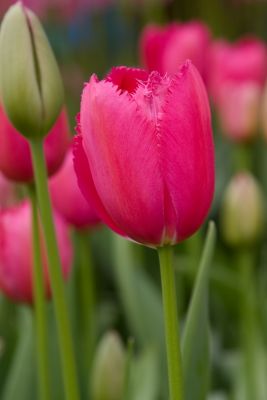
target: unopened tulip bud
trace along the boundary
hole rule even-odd
[[[104,335],[97,348],[93,366],[92,381],[92,400],[118,400],[123,398],[123,392],[125,368],[125,352],[122,341],[116,332],[109,332]]]
[[[38,19],[35,14],[25,7],[21,2],[18,2],[8,10],[2,22],[0,34],[0,83],[2,100],[7,114],[10,120],[17,130],[27,137],[32,138],[42,137],[46,135],[54,123],[62,107],[63,101],[63,86],[58,67],[54,56],[44,31]]]
[[[264,224],[264,204],[263,195],[260,187],[255,178],[249,172],[242,172],[233,177],[226,191],[223,203],[221,215],[221,225],[223,236],[228,243],[233,246],[240,246],[251,245],[257,241],[262,235]]]

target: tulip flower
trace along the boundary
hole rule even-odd
[[[4,210],[0,212],[0,288],[12,301],[31,303],[33,302],[33,289],[32,276],[33,266],[32,235],[31,208],[29,202],[26,201],[18,206]],[[66,224],[58,214],[54,213],[54,219],[62,264],[62,270],[64,278],[67,279],[70,272],[72,260],[72,247]],[[45,248],[43,237],[41,241],[45,289],[46,295],[49,299],[51,293]]]
[[[89,202],[94,201],[94,205],[102,220],[119,234],[126,236],[138,242],[153,246],[178,243],[193,234],[200,226],[206,217],[212,201],[214,186],[214,155],[209,106],[205,89],[200,76],[196,69],[189,61],[181,67],[179,74],[172,77],[153,72],[149,75],[143,70],[124,68],[114,68],[104,81],[99,81],[94,74],[82,93],[79,132],[76,141],[74,162],[80,188]]]
[[[170,395],[171,400],[183,398],[181,363],[176,297],[170,244],[178,243],[193,234],[200,226],[207,215],[212,200],[214,188],[214,154],[209,105],[205,88],[197,69],[188,60],[180,69],[178,74],[172,76],[153,71],[149,74],[142,70],[122,67],[113,69],[105,80],[99,81],[94,74],[84,89],[81,102],[80,119],[74,152],[74,163],[80,187],[88,201],[93,201],[96,209],[103,221],[112,229],[122,235],[149,246],[158,247],[161,270],[162,287],[165,322],[165,333],[168,363]]]
[[[30,147],[27,141],[12,125],[6,115],[2,107],[0,107],[0,140],[1,144],[0,149],[0,170],[11,180],[19,182],[31,182],[33,179],[33,168],[31,158]],[[45,139],[44,142],[44,148],[48,172],[49,176],[55,173],[61,165],[68,147],[70,139],[70,132],[66,110],[63,108],[56,122]]]
[[[222,40],[218,40],[213,43],[209,51],[209,56],[208,63],[209,67],[208,74],[208,87],[214,102],[217,103],[217,99],[220,97],[220,93],[226,82],[242,83],[247,82],[253,82],[261,87],[263,86],[267,75],[267,52],[265,44],[261,41],[255,38],[251,38],[244,38],[232,44]]]
[[[65,218],[67,222],[79,229],[86,228],[93,226],[100,222],[100,220],[91,204],[88,203],[81,192],[77,182],[77,178],[73,166],[73,157],[71,149],[70,149],[67,154],[63,163],[60,169],[50,180],[49,185],[52,202],[56,210]]]
[[[175,23],[162,27],[155,25],[148,25],[144,30],[141,36],[140,45],[141,60],[143,65],[150,71],[156,70],[163,74],[166,72],[170,74],[174,74],[178,72],[180,65],[184,63],[187,59],[191,59],[194,64],[202,75],[203,76],[205,72],[206,56],[210,40],[210,34],[208,29],[203,23],[194,21],[183,24],[179,24]]]
[[[14,182],[9,181],[0,171],[0,210],[7,207],[13,203],[15,199],[15,187],[13,183]]]
[[[255,178],[249,173],[244,171],[237,174],[232,178],[225,192],[221,213],[221,222],[222,232],[225,239],[231,246],[247,246],[252,245],[261,238],[264,226],[264,199],[261,187]]]

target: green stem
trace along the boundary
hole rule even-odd
[[[179,333],[177,302],[175,282],[175,276],[172,255],[172,246],[166,246],[158,249],[158,252],[160,263],[162,290],[165,327],[165,336],[167,353],[168,369],[169,382],[170,400],[183,400],[183,384],[181,360],[180,342]]]
[[[76,371],[76,365],[72,340],[71,330],[63,281],[61,264],[57,245],[57,241],[55,231],[53,220],[51,204],[48,188],[46,167],[44,157],[42,142],[41,140],[32,140],[30,143],[34,169],[35,181],[37,191],[37,195],[41,218],[45,239],[48,258],[49,271],[51,283],[58,332],[64,383],[66,399],[73,400],[79,400],[79,395]]]
[[[37,336],[36,334],[37,348],[38,369],[40,390],[40,400],[51,400],[51,390],[49,374],[49,366],[48,343],[47,332],[46,309],[45,294],[43,278],[43,271],[41,254],[40,243],[37,202],[35,194],[34,188],[30,186],[29,191],[31,201],[32,215],[32,236],[34,265],[33,267],[34,299],[35,317]]]
[[[87,233],[82,231],[77,232],[78,248],[80,258],[79,267],[77,270],[80,300],[81,318],[80,317],[82,339],[81,344],[85,370],[88,371],[92,359],[92,355],[96,336],[96,320],[95,307],[96,303],[95,298],[95,285],[94,272],[89,239]]]
[[[256,326],[257,322],[254,292],[254,282],[252,270],[253,266],[253,253],[249,250],[240,250],[238,257],[242,287],[240,299],[240,329],[241,343],[243,348],[244,360],[246,379],[246,383],[248,398],[257,400],[261,397],[258,395],[257,364],[257,330]]]

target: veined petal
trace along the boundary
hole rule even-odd
[[[174,77],[169,88],[162,114],[162,119],[159,124],[160,136],[160,148],[161,162],[163,166],[165,187],[173,207],[176,213],[176,241],[180,241],[194,233],[201,224],[206,216],[212,200],[214,188],[214,156],[209,104],[203,82],[195,67],[189,61],[182,66],[179,74]]]
[[[99,82],[93,77],[88,85],[84,89],[81,106],[81,128],[84,150],[87,156],[94,185],[97,192],[105,209],[119,227],[131,238],[137,241],[149,244],[159,243],[162,235],[164,222],[162,174],[159,167],[156,128],[154,121],[148,119],[138,111],[137,104],[127,92],[119,93],[111,83],[103,81]]]

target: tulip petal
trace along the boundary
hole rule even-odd
[[[89,204],[92,204],[97,211],[101,219],[113,230],[120,235],[125,236],[125,233],[120,230],[115,224],[111,217],[108,214],[100,200],[95,188],[90,169],[88,161],[82,144],[83,140],[81,134],[77,134],[74,138],[73,145],[73,153],[74,157],[73,161],[74,163],[74,167],[77,177],[79,187],[83,195]]]
[[[126,92],[120,93],[112,83],[103,81],[99,82],[93,77],[88,85],[84,89],[81,106],[81,128],[84,150],[87,156],[96,190],[107,212],[118,226],[130,237],[137,241],[149,244],[159,243],[164,229],[163,187],[162,176],[159,166],[156,127],[154,121],[148,119],[140,112],[134,99]]]
[[[192,234],[200,226],[207,214],[213,194],[214,186],[214,165],[213,144],[208,100],[202,79],[196,69],[190,62],[186,62],[181,68],[180,73],[173,78],[166,97],[159,128],[161,133],[160,138],[161,159],[164,166],[164,178],[166,189],[176,213],[176,227],[177,241],[182,240]]]

